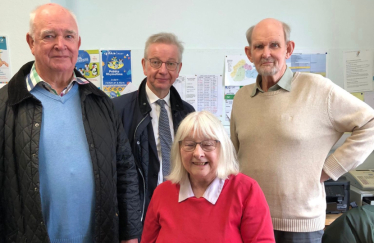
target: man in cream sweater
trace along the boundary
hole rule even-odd
[[[325,224],[325,210],[326,206],[324,186],[323,182],[329,178],[336,180],[342,175],[362,163],[374,149],[374,111],[366,104],[333,83],[328,79],[316,74],[293,72],[286,66],[286,61],[291,55],[296,44],[289,40],[290,32],[289,26],[275,19],[265,19],[248,29],[247,36],[249,46],[245,47],[245,51],[250,61],[254,63],[259,74],[256,83],[244,87],[237,92],[233,105],[230,128],[232,141],[237,151],[242,172],[257,180],[264,192],[270,207],[276,242],[320,242]],[[330,150],[345,131],[353,133],[335,152],[328,156]]]

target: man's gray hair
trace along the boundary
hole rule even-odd
[[[34,40],[34,34],[35,28],[34,24],[35,18],[37,12],[40,8],[45,6],[46,5],[41,5],[37,7],[30,13],[29,18],[29,34]],[[75,14],[68,9],[65,8],[71,15],[74,19],[77,25],[78,32],[79,32],[79,28],[76,16],[75,15]]]
[[[291,29],[289,25],[281,21],[279,21],[282,25],[285,38],[285,42],[288,43],[290,40],[290,35]],[[252,25],[248,30],[247,29],[246,36],[249,46],[251,46],[252,42],[251,37],[252,39],[252,34],[253,30],[256,25]]]
[[[162,32],[153,35],[149,37],[145,44],[144,56],[145,60],[147,58],[148,50],[150,45],[156,43],[160,43],[167,44],[176,45],[178,49],[179,55],[179,62],[182,62],[182,55],[184,50],[183,43],[184,42],[181,42],[175,34],[171,33]]]
[[[188,171],[184,168],[180,151],[180,146],[179,141],[183,140],[188,136],[217,140],[219,141],[216,148],[219,152],[216,176],[221,179],[226,179],[229,175],[233,174],[235,175],[239,173],[239,167],[235,149],[231,141],[220,120],[208,111],[192,112],[186,117],[182,121],[178,128],[171,150],[171,172],[167,179],[174,183],[179,183],[188,177]]]

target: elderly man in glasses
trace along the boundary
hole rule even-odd
[[[170,172],[170,151],[175,132],[176,132],[180,122],[190,113],[194,111],[193,107],[181,99],[177,91],[172,85],[178,76],[182,66],[182,61],[183,45],[173,33],[159,33],[149,37],[145,46],[144,57],[142,61],[143,70],[146,77],[140,85],[138,91],[133,92],[117,98],[113,100],[116,108],[120,115],[131,144],[133,154],[137,164],[137,168],[140,180],[140,196],[142,200],[142,220],[143,220],[149,203],[156,186],[163,182],[165,178]]]

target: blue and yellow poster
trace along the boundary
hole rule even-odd
[[[107,95],[112,98],[120,96],[120,93],[124,90],[128,83],[132,82],[131,67],[131,50],[101,50],[102,60],[102,78],[103,76],[102,89]]]
[[[99,50],[79,50],[78,59],[77,58],[76,68],[79,72],[99,88],[100,88],[100,64],[99,57],[100,59]]]

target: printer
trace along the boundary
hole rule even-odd
[[[350,202],[356,202],[357,206],[370,205],[374,205],[374,169],[369,169],[367,170],[352,170],[345,174],[346,179],[350,181],[351,185],[350,190]]]
[[[343,177],[341,179],[340,177],[338,181],[328,180],[324,182],[326,194],[326,201],[327,205],[326,212],[328,214],[336,214],[345,212],[349,209],[350,191],[350,182]]]

